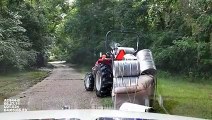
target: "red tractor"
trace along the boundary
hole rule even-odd
[[[84,79],[84,85],[86,90],[89,91],[93,91],[94,89],[96,90],[96,94],[98,97],[102,97],[110,95],[112,88],[113,81],[112,68],[112,61],[111,57],[107,54],[108,55],[103,54],[97,61],[92,69],[92,72],[86,74],[85,78]]]
[[[91,91],[95,90],[98,97],[102,97],[107,96],[112,94],[114,102],[117,102],[119,94],[124,94],[128,95],[132,93],[138,94],[137,93],[141,92],[140,96],[144,96],[142,103],[140,103],[141,100],[138,100],[139,102],[138,104],[143,104],[150,106],[150,96],[154,95],[154,90],[156,81],[155,77],[156,70],[150,49],[145,49],[138,51],[139,36],[136,32],[126,31],[117,31],[113,30],[108,32],[107,31],[105,44],[106,50],[110,48],[109,52],[100,56],[100,57],[95,64],[96,65],[92,68],[92,72],[86,74],[84,80],[84,86],[87,91]],[[131,47],[121,47],[119,43],[112,42],[109,47],[108,40],[108,36],[113,32],[124,34],[133,34],[137,36],[137,41],[136,46],[137,48],[135,49]],[[120,97],[121,100],[128,101]],[[149,101],[145,103],[147,97]],[[121,105],[115,105],[119,107]],[[132,102],[131,100],[127,102]]]

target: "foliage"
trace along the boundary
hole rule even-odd
[[[212,35],[211,31],[212,27],[212,2],[209,0],[197,0],[193,1],[189,0],[106,0],[76,0],[71,4],[66,0],[1,0],[0,3],[0,45],[0,67],[5,70],[10,68],[21,69],[33,66],[44,66],[49,56],[55,59],[64,59],[72,63],[89,64],[93,64],[98,57],[100,51],[106,52],[104,45],[105,35],[108,30],[130,30],[137,31],[140,36],[140,49],[148,48],[152,50],[155,58],[156,64],[158,68],[180,73],[191,73],[201,75],[211,75],[212,57],[211,47]],[[130,36],[113,34],[110,40],[120,42],[122,45],[135,46],[135,41],[134,37],[130,38]]]
[[[58,0],[43,1],[39,0],[1,0],[0,3],[0,67],[0,71],[16,70],[20,70],[28,68],[33,66],[40,67],[46,65],[47,60],[47,56],[52,44],[57,39],[55,31],[57,26],[62,19],[63,12],[66,12],[68,5],[64,1]]]
[[[211,58],[212,54],[211,49],[211,41],[212,35],[211,30],[212,24],[212,10],[211,6],[212,2],[207,0],[190,1],[188,0],[157,0],[151,1],[141,0],[118,0],[120,1],[112,0],[105,1],[89,0],[77,0],[72,4],[68,13],[64,21],[64,26],[59,29],[64,33],[60,35],[66,38],[59,43],[58,43],[60,50],[65,51],[65,58],[73,63],[93,63],[97,58],[100,51],[105,51],[104,46],[104,37],[107,31],[112,30],[130,30],[137,31],[140,35],[140,49],[147,48],[151,49],[155,57],[156,64],[158,68],[168,70],[174,72],[187,74],[191,72],[195,74],[204,75],[208,75],[212,73],[210,69],[212,66]],[[129,45],[133,45],[135,41],[126,37],[120,41]],[[111,40],[116,40],[121,36],[115,35]],[[85,59],[79,59],[83,57]]]
[[[0,15],[0,27],[1,25],[0,34],[0,51],[1,55],[0,64],[1,68],[0,71],[2,71],[6,70],[10,68],[17,69],[22,69],[32,63],[35,57],[35,51],[29,49],[27,49],[31,47],[31,43],[29,41],[28,37],[24,35],[24,33],[26,30],[26,29],[20,26],[22,22],[20,21],[21,15],[20,17],[17,13],[9,12],[5,12],[3,16],[3,14]],[[4,17],[4,15],[6,15],[9,17]]]

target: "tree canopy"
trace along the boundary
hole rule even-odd
[[[179,73],[189,73],[191,72],[196,74],[211,73],[212,63],[212,48],[211,44],[212,40],[212,2],[209,0],[150,0],[96,0],[76,0],[71,6],[70,10],[65,19],[64,25],[61,29],[66,37],[59,44],[64,51],[67,59],[75,63],[85,63],[87,64],[92,62],[96,59],[95,55],[100,51],[104,51],[104,38],[107,31],[112,30],[130,30],[137,31],[140,35],[140,49],[148,48],[152,50],[154,55],[155,61],[158,68]],[[124,39],[122,40],[130,45],[136,42],[129,39]],[[116,39],[116,35],[114,39]],[[83,57],[83,59],[79,58]]]
[[[56,36],[55,32],[56,28],[55,26],[59,24],[61,20],[61,15],[65,10],[65,2],[60,0],[50,0],[46,1],[36,0],[1,0],[0,3],[0,71],[6,71],[11,69],[16,70],[20,70],[28,68],[35,66],[42,67],[40,66],[45,66],[47,59],[48,52],[51,47],[51,44],[55,42]]]
[[[77,0],[70,2],[70,0],[0,0],[0,5],[0,64],[1,70],[13,68],[18,69],[23,69],[33,65],[38,66],[44,66],[47,58],[52,54],[55,58],[68,60],[68,62],[84,64],[93,64],[98,57],[100,51],[106,52],[104,46],[105,34],[110,30],[132,30],[138,32],[140,36],[139,43],[140,41],[139,49],[147,48],[152,50],[157,68],[179,73],[189,73],[201,75],[211,75],[212,61],[212,0]],[[121,42],[128,45],[133,45],[135,41],[124,37]],[[115,35],[110,39],[117,40],[121,36]]]

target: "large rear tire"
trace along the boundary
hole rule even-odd
[[[95,85],[96,93],[97,97],[105,97],[111,95],[112,88],[112,84],[113,80],[111,67],[109,65],[103,64],[99,64],[97,68],[97,70],[95,78]]]
[[[94,78],[92,74],[93,73],[88,73],[85,75],[84,82],[84,86],[87,92],[88,91],[93,91],[94,87]]]

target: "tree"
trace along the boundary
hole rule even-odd
[[[35,51],[28,49],[30,48],[32,44],[29,41],[28,37],[23,34],[26,32],[26,29],[19,25],[23,24],[22,23],[20,20],[21,16],[20,16],[16,13],[5,11],[2,9],[0,16],[0,27],[1,25],[0,32],[0,64],[1,68],[0,71],[5,71],[12,68],[13,69],[23,69],[32,63],[35,57]]]
[[[212,64],[211,59],[211,50],[210,46],[211,38],[211,16],[212,10],[211,6],[212,2],[205,0],[194,1],[184,0],[153,0],[149,1],[131,0],[121,0],[117,1],[115,0],[103,1],[77,0],[71,7],[71,8],[65,19],[64,26],[60,28],[63,32],[63,36],[65,36],[65,40],[58,45],[66,50],[66,58],[72,62],[77,63],[87,63],[88,60],[94,62],[94,54],[96,54],[100,51],[104,51],[104,37],[107,31],[113,29],[122,29],[127,30],[131,29],[140,33],[140,49],[145,48],[151,48],[154,54],[157,66],[161,69],[165,69],[173,72],[184,73],[193,72],[196,74],[212,73],[210,69]],[[121,42],[131,46],[134,41],[129,39],[125,36]],[[112,39],[116,40],[121,37],[117,35]],[[79,56],[82,56],[86,59],[78,60]]]

